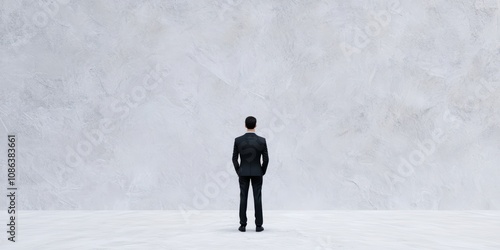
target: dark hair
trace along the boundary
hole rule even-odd
[[[254,129],[256,125],[256,118],[252,116],[248,116],[245,120],[245,125],[247,129]]]

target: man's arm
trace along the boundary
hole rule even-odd
[[[240,167],[239,163],[238,162],[238,155],[239,153],[236,142],[236,139],[235,139],[233,151],[232,160],[234,167],[236,172],[239,172],[238,171]]]
[[[264,138],[264,148],[262,153],[263,161],[262,167],[263,173],[264,176],[265,174],[266,173],[269,160],[267,146],[266,140]]]

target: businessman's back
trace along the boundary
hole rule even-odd
[[[243,135],[236,138],[234,143],[233,156],[232,160],[238,175],[241,176],[262,176],[266,173],[269,160],[268,156],[266,140],[263,137],[259,136],[253,132],[248,132]],[[238,166],[238,153],[241,159],[241,163]],[[264,162],[261,165],[261,156]]]
[[[240,195],[240,211],[239,209],[240,225],[239,230],[245,233],[247,222],[246,214],[248,193],[250,182],[252,185],[255,210],[255,217],[256,231],[260,232],[264,230],[262,226],[263,222],[262,204],[261,197],[261,190],[263,181],[263,177],[266,173],[269,160],[266,139],[255,134],[256,120],[254,117],[250,116],[245,119],[245,126],[247,129],[247,133],[239,137],[235,138],[232,159],[235,170],[239,177]],[[240,156],[241,163],[238,162],[238,156]],[[261,156],[263,160],[262,165],[260,161]]]

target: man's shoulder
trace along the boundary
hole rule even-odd
[[[260,139],[258,140],[265,141],[265,138],[261,136],[257,135],[257,137]]]
[[[265,142],[266,140],[265,138],[256,134],[244,134],[235,138],[235,141],[239,141],[244,139],[247,138],[257,138],[257,140],[261,142]]]
[[[235,138],[236,142],[237,141],[240,139],[246,138],[246,137],[255,135],[255,137],[256,137],[261,141],[265,141],[265,138],[254,133],[246,133],[242,135]]]

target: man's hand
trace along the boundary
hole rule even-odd
[[[235,140],[233,150],[232,160],[236,173],[238,174],[240,167],[239,163],[238,162],[238,157],[239,153],[236,143],[236,138]]]
[[[262,166],[263,176],[266,173],[269,161],[269,159],[267,147],[267,143],[265,139],[264,140],[264,149],[262,153],[262,155],[263,161]]]

